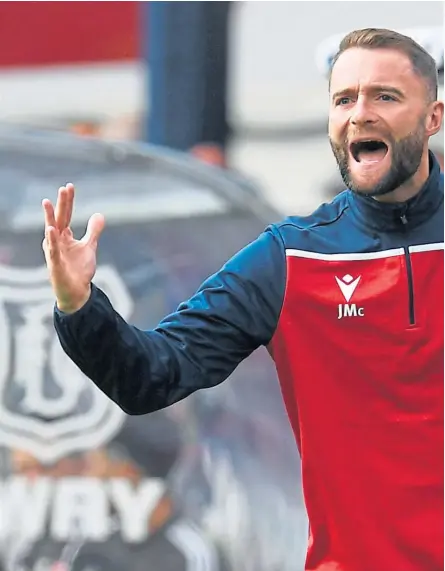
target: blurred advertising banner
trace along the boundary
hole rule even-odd
[[[221,387],[201,392],[166,410],[140,417],[127,416],[82,375],[61,351],[52,326],[53,298],[43,263],[41,199],[54,196],[58,187],[69,180],[77,184],[77,201],[73,225],[76,236],[83,232],[88,215],[101,210],[109,222],[100,245],[99,265],[95,282],[104,289],[121,315],[140,328],[150,328],[190,295],[204,279],[278,216],[247,181],[196,162],[184,155],[133,144],[113,144],[56,133],[0,128],[0,571],[226,571],[297,571],[303,567],[308,526],[301,494],[299,461],[273,368],[266,351],[256,351]]]
[[[32,2],[28,1],[20,2],[5,1],[0,3],[0,68],[16,68],[52,65],[79,64],[113,61],[133,60],[139,57],[139,37],[138,2],[127,1],[107,2]]]

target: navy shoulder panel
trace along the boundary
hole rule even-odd
[[[354,251],[366,251],[377,248],[373,236],[354,223],[348,199],[350,191],[344,191],[338,195],[329,203],[324,203],[308,216],[290,216],[275,226],[281,235],[286,250],[294,249],[324,254],[347,253]]]
[[[331,202],[322,204],[308,216],[291,216],[285,219],[278,227],[282,228],[287,225],[290,225],[298,228],[301,230],[311,229],[332,224],[340,218],[348,207],[348,201],[347,197],[349,191],[344,191],[336,196]]]

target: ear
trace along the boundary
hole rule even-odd
[[[433,136],[439,132],[442,126],[443,119],[444,113],[444,103],[440,101],[436,101],[432,103],[426,119],[426,132],[429,137]]]

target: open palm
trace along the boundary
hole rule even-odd
[[[81,308],[86,302],[90,295],[91,282],[96,270],[96,254],[98,239],[104,228],[104,217],[99,214],[92,215],[88,222],[86,233],[80,240],[76,240],[70,227],[73,209],[75,189],[71,183],[59,189],[56,207],[46,198],[42,203],[45,216],[45,237],[43,241],[43,248],[51,282],[56,298],[58,307],[63,311],[71,313]]]

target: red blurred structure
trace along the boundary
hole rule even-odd
[[[138,2],[129,1],[105,2],[69,2],[14,2],[0,2],[0,67],[30,67],[34,66],[133,60],[139,58]]]

